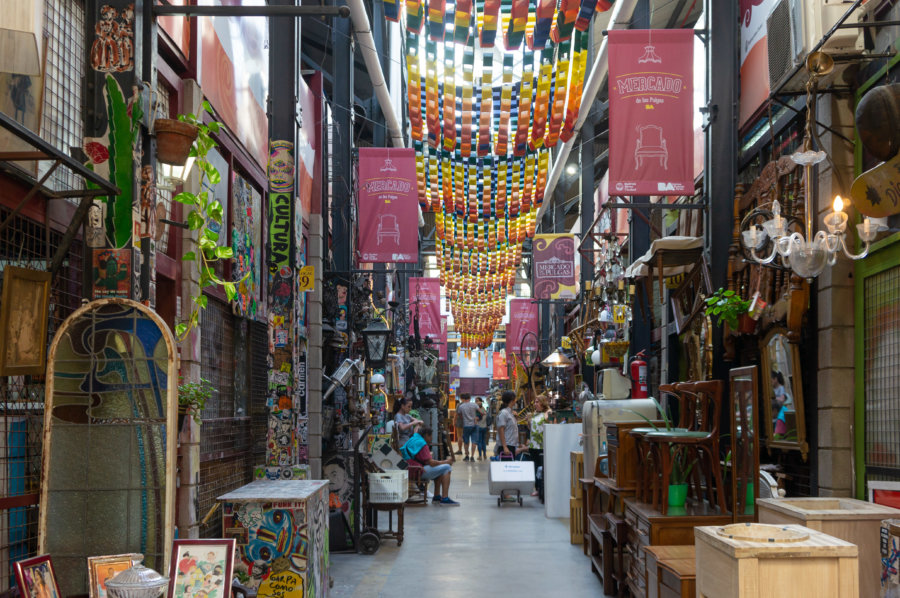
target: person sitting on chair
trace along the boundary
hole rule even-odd
[[[426,426],[421,428],[419,432],[413,434],[409,441],[401,447],[401,454],[410,463],[411,467],[419,466],[423,468],[422,480],[426,482],[433,480],[435,484],[434,496],[432,504],[444,506],[459,506],[459,503],[449,498],[449,489],[452,467],[453,457],[441,461],[433,459],[429,446],[432,441],[433,430]]]

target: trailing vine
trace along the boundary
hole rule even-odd
[[[179,341],[184,340],[188,334],[199,322],[200,310],[207,308],[208,298],[204,293],[204,288],[222,286],[229,302],[237,297],[237,285],[249,276],[249,272],[238,282],[225,281],[216,275],[215,268],[219,261],[233,258],[233,249],[229,246],[218,245],[220,235],[209,227],[212,222],[218,224],[220,231],[223,221],[223,206],[218,200],[209,197],[209,193],[203,186],[205,181],[214,186],[221,182],[221,175],[208,159],[208,153],[218,145],[211,135],[221,132],[222,123],[215,121],[204,123],[193,114],[180,114],[178,120],[195,125],[198,129],[198,135],[190,151],[190,156],[194,157],[198,170],[200,193],[195,194],[188,191],[183,191],[175,196],[174,200],[192,208],[187,214],[187,226],[189,230],[198,232],[199,252],[189,251],[182,256],[181,260],[195,263],[199,273],[199,289],[196,295],[191,297],[191,313],[187,320],[176,325],[176,335]],[[208,113],[214,114],[208,101],[204,101],[202,105]]]

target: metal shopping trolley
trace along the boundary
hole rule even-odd
[[[489,477],[489,494],[498,496],[497,503],[499,508],[504,502],[518,502],[519,506],[523,506],[522,493],[529,493],[534,486],[535,480],[534,462],[530,461],[522,461],[514,460],[510,457],[505,458],[501,455],[500,460],[490,462]]]

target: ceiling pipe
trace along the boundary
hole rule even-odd
[[[578,117],[576,121],[573,136],[561,145],[556,159],[551,170],[545,189],[543,202],[537,214],[538,222],[553,200],[553,192],[564,170],[570,153],[576,144],[577,134],[580,130],[590,111],[595,98],[608,74],[608,36],[604,36],[598,52],[585,85]],[[609,29],[627,29],[638,0],[620,0],[614,4],[610,18]]]
[[[403,132],[391,102],[389,90],[384,75],[373,37],[369,20],[363,0],[347,0],[347,5],[350,10],[350,14],[358,45],[362,51],[363,56],[373,88],[379,103],[392,144],[396,147],[405,147]]]

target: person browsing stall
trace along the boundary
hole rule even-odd
[[[488,429],[487,412],[485,411],[481,397],[476,397],[476,405],[478,410],[476,416],[477,423],[476,424],[476,443],[477,451],[481,460],[486,460],[486,445]]]
[[[426,426],[421,428],[419,432],[413,434],[407,443],[402,446],[401,453],[411,466],[418,466],[423,467],[422,480],[427,482],[433,480],[435,484],[434,495],[432,504],[438,506],[459,506],[459,503],[449,498],[449,488],[452,470],[453,457],[443,460],[434,460],[429,447],[433,438],[433,430]]]

